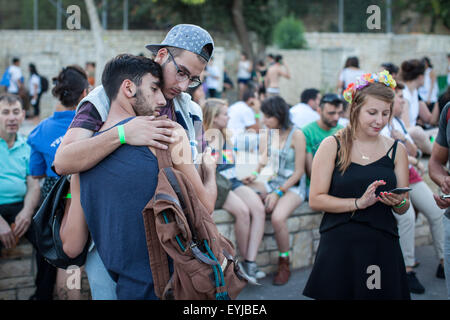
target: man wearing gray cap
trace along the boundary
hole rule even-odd
[[[166,115],[172,120],[176,121],[185,128],[191,143],[194,159],[201,147],[197,140],[201,137],[202,110],[184,91],[189,87],[195,87],[201,84],[200,75],[213,53],[214,45],[213,40],[207,31],[195,25],[182,24],[176,26],[171,29],[161,44],[151,44],[146,46],[155,56],[154,60],[162,66],[164,83],[163,94],[168,102],[166,108],[161,109],[161,114]],[[102,86],[98,86],[78,104],[77,113],[56,154],[54,164],[57,174],[69,174],[84,171],[91,168],[121,145],[116,131],[105,135],[92,137],[93,133],[97,131],[105,120],[109,111],[110,103]],[[151,117],[138,117],[125,125],[125,134],[127,143],[133,145],[143,145],[166,149],[167,147],[159,142],[172,143],[171,137],[173,124],[165,120],[151,121]]]
[[[102,126],[108,115],[110,107],[110,102],[102,86],[98,86],[81,101],[77,108],[77,113],[62,142],[56,153],[54,164],[57,174],[72,174],[85,171],[93,167],[118,148],[124,139],[127,144],[137,146],[152,146],[156,148],[167,149],[166,143],[171,143],[175,141],[172,137],[173,122],[166,120],[154,120],[154,117],[136,117],[124,125],[124,135],[120,140],[118,130],[109,130],[100,135],[93,136]],[[160,44],[151,44],[146,46],[155,56],[154,61],[162,66],[164,83],[162,91],[167,102],[167,106],[161,109],[160,114],[165,115],[177,122],[185,129],[191,145],[193,161],[196,158],[202,146],[202,110],[184,91],[189,87],[195,87],[201,84],[200,75],[206,66],[213,53],[214,45],[213,40],[207,31],[195,25],[181,24],[172,28]],[[97,299],[115,299],[114,285],[95,249],[92,245],[86,263],[86,270],[89,277],[99,280],[91,290]]]

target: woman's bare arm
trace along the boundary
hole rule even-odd
[[[287,181],[282,186],[285,191],[297,184],[305,172],[305,164],[306,146],[306,142],[304,134],[301,130],[296,130],[293,135],[293,141],[295,153],[295,171]]]
[[[333,137],[326,137],[320,145],[313,159],[312,168],[310,190],[309,204],[312,209],[318,211],[323,211],[333,213],[346,213],[355,210],[355,198],[344,199],[335,197],[328,194],[331,182],[332,174],[334,170],[337,151],[337,143]]]
[[[86,244],[89,234],[88,229],[80,199],[80,190],[79,175],[74,173],[71,178],[71,182],[70,189],[72,199],[66,203],[66,210],[61,224],[60,235],[63,245],[64,252],[71,258],[77,257],[83,250]]]

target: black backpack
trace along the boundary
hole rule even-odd
[[[74,258],[68,257],[63,250],[63,246],[59,232],[66,207],[66,196],[70,187],[70,181],[68,176],[61,176],[52,188],[44,200],[41,206],[35,215],[32,220],[31,227],[34,237],[33,239],[38,252],[43,256],[48,263],[58,268],[66,269],[72,265],[82,266],[85,262],[90,242],[89,238],[81,254]]]
[[[47,92],[49,88],[49,83],[47,78],[41,75],[39,76],[40,78],[41,94]]]

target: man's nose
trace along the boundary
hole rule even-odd
[[[180,91],[185,92],[187,89],[189,85],[190,81],[191,80],[187,79],[181,82],[178,82],[178,87]]]
[[[165,106],[166,104],[166,100],[162,92],[160,92],[160,94],[158,96],[157,102],[158,106]]]

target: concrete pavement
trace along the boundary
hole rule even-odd
[[[313,267],[309,267],[293,271],[290,280],[286,285],[280,286],[276,286],[272,285],[272,279],[273,275],[269,275],[265,278],[260,280],[261,286],[248,285],[239,295],[238,300],[311,300],[310,298],[303,296],[302,292],[305,286],[312,268]],[[433,247],[430,245],[426,246],[416,247],[416,258],[421,264],[415,269],[416,275],[419,280],[425,288],[425,293],[420,295],[416,294],[411,294],[411,300],[447,300],[447,294],[445,279],[439,279],[435,277],[438,261],[435,256]]]

